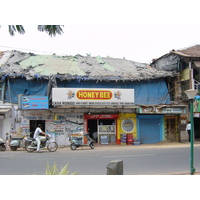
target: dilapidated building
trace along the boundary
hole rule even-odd
[[[129,60],[116,58],[96,56],[97,57],[79,55],[71,56],[43,55],[38,55],[30,53],[15,51],[9,51],[1,52],[0,57],[0,71],[1,85],[0,89],[1,93],[0,100],[0,137],[5,138],[6,132],[13,134],[33,131],[38,123],[42,124],[45,131],[54,136],[59,145],[68,145],[67,135],[71,134],[82,135],[83,132],[97,133],[96,141],[103,144],[115,143],[119,144],[126,143],[121,136],[125,134],[131,134],[136,142],[136,139],[142,143],[154,143],[165,140],[180,141],[179,124],[181,117],[186,111],[186,106],[178,101],[174,101],[177,94],[171,95],[173,90],[172,83],[179,85],[177,81],[179,71],[175,66],[170,69],[164,67],[160,67],[156,63],[159,59],[150,65]]]
[[[188,102],[189,100],[187,96],[184,91],[190,89],[199,90],[195,99],[194,112],[194,126],[195,138],[200,138],[200,108],[199,104],[200,86],[200,45],[196,45],[191,47],[180,50],[173,50],[157,59],[154,60],[151,64],[152,67],[159,70],[163,70],[177,72],[176,76],[172,77],[169,83],[169,88],[171,99],[173,104],[182,104],[188,107]],[[189,122],[189,112],[188,111],[186,115],[182,115],[180,120],[179,127],[181,135],[181,139],[184,140],[185,134],[185,127],[188,120]],[[189,111],[189,109],[186,110]]]

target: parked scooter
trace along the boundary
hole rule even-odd
[[[6,145],[5,141],[2,141],[4,140],[0,138],[0,151],[5,151],[6,149]]]
[[[46,149],[46,148],[51,152],[55,152],[58,148],[58,144],[52,139],[53,138],[49,136],[51,135],[47,135],[46,137],[41,137],[40,142],[41,140],[40,149]],[[36,142],[35,138],[28,138],[28,139],[25,146],[25,150],[28,152],[32,152],[37,150],[37,140]]]
[[[10,139],[10,145],[9,143],[10,148],[12,151],[16,151],[18,147],[19,148],[25,148],[25,145],[29,137],[30,138],[30,136],[29,136],[30,134],[27,134],[23,137],[10,137],[11,141]]]
[[[84,137],[85,135],[88,141],[87,144],[84,144],[83,141],[83,137],[78,137],[70,136],[69,134],[68,139],[70,143],[70,146],[71,150],[77,150],[75,149],[81,147],[86,146],[90,146],[91,149],[94,149],[94,141],[93,139],[89,137],[89,133],[85,133],[87,134],[84,134]]]

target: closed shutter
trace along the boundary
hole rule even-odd
[[[151,116],[151,119],[148,115],[146,119],[145,116],[142,116],[142,118],[139,118],[139,138],[140,142],[144,144],[151,143],[156,143],[160,141],[161,141],[162,130],[161,127],[162,120],[160,119],[164,118],[161,116],[157,117]]]

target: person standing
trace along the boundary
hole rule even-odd
[[[9,145],[9,141],[10,143],[9,138],[9,133],[6,133],[6,142],[7,148]]]
[[[191,125],[190,121],[189,121],[186,127],[186,131],[188,134],[189,138],[189,142],[190,142],[191,136]]]
[[[40,145],[41,143],[40,138],[43,137],[39,135],[42,134],[42,135],[47,136],[47,134],[41,130],[42,126],[41,124],[38,124],[38,126],[35,131],[34,134],[33,139],[34,137],[37,142],[37,152],[40,153]]]

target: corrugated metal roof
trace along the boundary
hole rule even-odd
[[[32,79],[36,77],[47,78],[51,76],[55,76],[61,79],[75,79],[77,78],[87,80],[91,79],[96,80],[133,80],[131,81],[140,80],[153,79],[170,76],[173,73],[165,71],[157,70],[144,63],[135,62],[130,60],[116,58],[96,56],[96,57],[76,55],[74,56],[68,56],[46,55],[36,55],[32,53],[26,53],[18,51],[10,51],[5,53],[6,57],[0,58],[5,61],[0,63],[1,70],[0,72],[1,76],[6,75],[13,76],[11,77],[23,76],[28,79]]]

